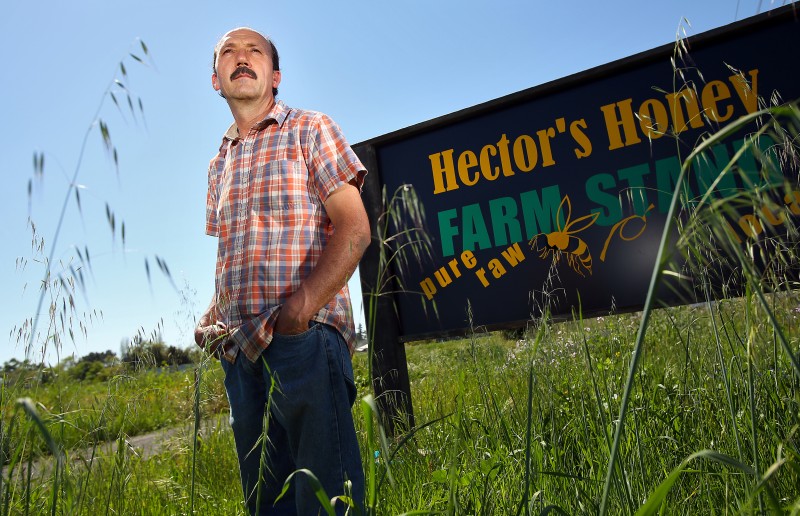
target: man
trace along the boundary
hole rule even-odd
[[[245,498],[250,514],[317,514],[321,509],[306,475],[298,472],[291,478],[289,491],[276,503],[287,477],[298,469],[308,469],[318,478],[329,497],[348,494],[361,506],[364,495],[364,478],[351,410],[356,395],[350,358],[356,340],[347,284],[370,240],[369,224],[359,192],[366,172],[334,122],[324,114],[291,108],[275,98],[281,77],[277,50],[270,40],[254,30],[239,27],[223,35],[214,50],[213,88],[227,101],[234,120],[209,168],[206,233],[218,237],[215,298],[195,328],[195,342],[221,359]],[[344,503],[338,502],[337,511],[344,513]]]

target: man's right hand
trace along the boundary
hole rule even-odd
[[[221,344],[225,341],[228,334],[227,326],[220,322],[214,324],[203,326],[199,325],[196,327],[194,335],[196,344],[209,353],[213,354]]]
[[[215,311],[210,307],[200,318],[194,332],[194,336],[196,344],[210,354],[214,354],[219,346],[224,342],[228,334],[227,326],[224,323],[214,320]]]

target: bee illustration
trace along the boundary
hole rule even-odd
[[[592,259],[588,246],[585,241],[574,235],[586,229],[593,224],[599,216],[599,212],[580,217],[573,221],[571,219],[571,202],[568,195],[564,195],[558,210],[559,215],[556,220],[557,230],[549,233],[540,233],[534,236],[529,242],[531,249],[539,252],[539,258],[544,259],[551,255],[554,262],[558,262],[562,254],[566,255],[567,263],[574,271],[584,277],[586,272],[591,275],[592,269]],[[537,247],[537,243],[546,236],[546,244]],[[560,226],[563,214],[564,226]]]

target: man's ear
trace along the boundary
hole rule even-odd
[[[213,87],[215,91],[219,91],[220,87],[217,75],[216,73],[213,73],[211,77],[212,83],[212,87]]]
[[[279,85],[281,81],[281,74],[280,70],[275,70],[277,71],[273,71],[273,88],[278,88]]]

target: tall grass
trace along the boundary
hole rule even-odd
[[[101,316],[96,310],[82,316],[76,309],[76,294],[85,290],[85,274],[91,270],[91,255],[88,245],[73,244],[73,249],[63,254],[69,257],[55,261],[56,254],[64,251],[59,245],[63,227],[68,221],[68,208],[73,207],[82,217],[82,200],[78,181],[83,171],[83,162],[90,138],[93,133],[99,132],[107,155],[113,162],[117,175],[119,171],[118,150],[113,141],[107,121],[101,116],[108,101],[112,101],[119,113],[124,115],[123,105],[120,100],[125,101],[130,114],[134,120],[145,115],[142,100],[129,89],[127,63],[134,61],[143,65],[149,54],[148,46],[142,41],[137,39],[135,46],[127,56],[117,64],[112,77],[101,96],[91,122],[86,128],[74,167],[69,180],[51,238],[47,241],[38,233],[34,220],[28,220],[32,235],[32,247],[37,255],[34,261],[43,267],[36,308],[31,317],[12,330],[19,342],[23,342],[26,358],[40,356],[43,363],[50,350],[59,357],[63,339],[68,336],[74,343],[77,331],[85,336],[92,320]],[[106,202],[105,207],[106,218],[113,238],[125,246],[126,229],[124,221],[118,221],[112,207]],[[45,152],[36,152],[33,157],[34,174],[28,183],[28,197],[32,196],[34,189],[43,179],[45,168]],[[46,313],[48,317],[46,330],[40,332],[40,316]],[[48,299],[48,310],[42,310]],[[23,267],[28,263],[22,260]]]
[[[381,206],[385,209],[377,216],[376,233],[373,238],[377,245],[370,246],[363,259],[375,270],[362,270],[362,279],[367,274],[368,289],[365,293],[365,308],[368,330],[369,376],[372,380],[373,392],[377,393],[376,404],[382,424],[390,433],[394,433],[396,427],[406,429],[414,424],[411,412],[411,401],[404,396],[402,383],[397,381],[398,369],[403,367],[404,355],[386,357],[380,354],[388,350],[384,345],[377,353],[376,336],[381,333],[385,342],[397,337],[392,328],[397,326],[393,296],[399,292],[412,293],[411,288],[402,281],[406,271],[421,264],[430,262],[431,244],[424,225],[425,213],[412,185],[404,184],[397,188],[389,199],[385,186],[381,192]],[[429,306],[423,302],[424,310],[430,309],[432,318],[436,316],[436,305]],[[422,293],[418,292],[422,303]]]
[[[657,290],[665,273],[669,272],[671,241],[684,187],[690,168],[710,149],[730,135],[739,132],[761,118],[767,119],[748,140],[748,144],[725,166],[716,180],[691,209],[679,248],[688,255],[690,268],[702,281],[706,281],[705,271],[722,257],[717,248],[709,247],[707,237],[728,256],[732,255],[745,283],[746,297],[756,299],[771,329],[771,333],[784,351],[783,359],[788,362],[790,371],[800,379],[800,364],[787,340],[784,330],[777,322],[765,295],[765,291],[796,287],[796,268],[786,276],[785,265],[797,263],[797,257],[791,248],[777,256],[763,257],[756,256],[756,243],[748,242],[744,251],[740,242],[724,229],[725,216],[739,217],[742,208],[751,208],[753,213],[763,218],[764,194],[760,189],[744,192],[744,200],[749,202],[733,205],[725,200],[719,200],[712,204],[715,188],[725,174],[740,173],[746,184],[751,183],[747,171],[737,166],[736,161],[747,147],[758,149],[758,139],[766,133],[771,133],[780,146],[778,153],[760,160],[763,181],[760,186],[770,193],[777,192],[781,198],[792,199],[794,187],[798,184],[797,163],[794,159],[797,132],[800,127],[800,112],[795,104],[769,108],[741,118],[698,145],[684,162],[669,209],[635,344],[615,430],[600,509],[601,514],[606,512],[612,480],[622,472],[615,469],[626,421],[628,406],[647,332],[650,316],[657,303]],[[755,326],[747,327],[746,356],[751,417],[755,417],[754,365],[752,359]],[[736,465],[758,481],[761,473],[758,449],[758,426],[751,420],[753,454],[751,458],[754,469],[725,456],[717,459]],[[759,244],[760,249],[775,249],[774,240],[782,241],[779,235],[775,237],[766,236]],[[795,240],[797,232],[788,216],[784,222],[787,226],[786,237],[790,243]],[[781,168],[776,169],[771,157],[783,162],[786,175],[781,175]],[[754,258],[763,258],[768,266],[758,271]],[[777,500],[767,484],[764,488],[771,501]],[[763,501],[759,495],[759,505],[763,510]],[[774,183],[775,176],[782,178],[780,182]],[[774,266],[774,258],[778,258],[778,266]],[[747,320],[751,319],[749,310]]]
[[[367,504],[374,514],[574,514],[599,512],[613,435],[631,362],[631,348],[641,323],[641,314],[626,314],[562,323],[543,323],[524,339],[507,341],[501,333],[475,334],[466,339],[408,345],[409,369],[419,424],[414,433],[382,440],[377,419],[356,418],[369,486]],[[623,514],[660,510],[666,513],[758,513],[761,493],[766,511],[776,502],[784,511],[800,511],[800,386],[787,359],[776,354],[773,334],[755,294],[704,305],[653,310],[629,400],[627,429],[618,442],[617,477],[608,492],[606,513]],[[218,421],[195,432],[190,422],[157,453],[145,459],[127,435],[119,435],[116,454],[99,447],[66,448],[58,440],[59,423],[41,415],[50,434],[66,454],[58,491],[58,514],[94,514],[105,511],[138,514],[233,514],[243,512],[235,453],[223,398],[219,400],[219,368],[209,363],[197,399],[200,418]],[[44,440],[20,409],[2,426],[3,440],[12,439],[13,472],[8,464],[0,488],[1,514],[50,513],[54,497],[54,457],[28,453]],[[800,297],[790,292],[767,295],[773,313],[797,353]],[[157,385],[162,393],[193,399],[194,377],[190,371],[163,374],[177,379]],[[357,354],[353,363],[362,395],[369,391],[367,354]],[[140,389],[150,389],[154,374],[137,378]],[[22,467],[30,463],[50,465],[29,475]],[[100,406],[81,407],[101,421]],[[127,404],[122,397],[106,407]],[[178,406],[186,418],[193,410]],[[762,466],[756,476],[756,458]],[[64,390],[81,390],[77,384]]]

